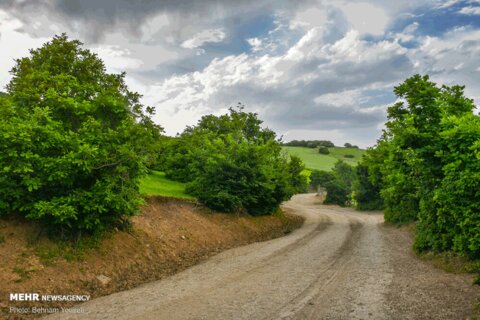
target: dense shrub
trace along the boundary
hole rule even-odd
[[[326,140],[292,140],[292,141],[284,143],[282,144],[285,146],[292,146],[305,147],[314,148],[322,146],[325,147],[333,147],[335,146],[333,142]]]
[[[244,210],[253,215],[263,215],[272,213],[277,209],[281,202],[289,198],[296,192],[303,192],[306,188],[306,177],[301,174],[304,168],[303,164],[298,157],[291,157],[289,161],[282,152],[280,144],[272,130],[261,128],[261,123],[256,114],[243,112],[241,107],[237,110],[230,108],[230,113],[220,116],[207,115],[203,117],[195,127],[187,128],[183,134],[173,143],[174,148],[169,151],[166,160],[166,172],[173,178],[178,178],[188,182],[187,192],[197,197],[199,201],[216,210],[231,212]],[[175,160],[186,156],[189,161],[179,162]],[[176,172],[182,173],[176,176]]]
[[[107,74],[103,63],[95,54],[81,48],[81,42],[68,40],[66,35],[56,37],[41,48],[31,51],[29,57],[17,60],[12,72],[13,77],[7,87],[7,95],[0,98],[0,185],[0,213],[5,214],[20,212],[31,219],[40,220],[50,227],[70,232],[101,230],[135,213],[141,200],[138,191],[138,179],[145,172],[147,164],[152,155],[151,145],[155,138],[159,136],[160,130],[143,111],[138,101],[139,95],[128,90],[124,82],[124,75]]]
[[[324,155],[330,154],[330,152],[328,148],[326,147],[320,146],[318,152],[321,154],[326,154]]]
[[[452,249],[459,253],[478,258],[480,257],[480,130],[480,117],[472,114],[461,117],[450,117],[443,122],[443,129],[441,136],[444,146],[444,150],[439,156],[444,164],[443,168],[444,176],[439,186],[433,190],[431,200],[426,209],[421,211],[419,218],[418,236],[416,240],[415,247],[420,250],[428,249],[439,250],[447,250]]]
[[[307,191],[307,187],[308,183],[307,180],[307,176],[303,174],[304,169],[305,171],[305,166],[302,160],[297,156],[291,155],[290,160],[287,165],[287,172],[289,180],[288,182],[290,186],[293,190],[293,193],[303,193]]]
[[[352,195],[353,203],[356,209],[361,210],[379,210],[383,209],[384,205],[383,200],[380,195],[380,186],[376,184],[368,170],[368,166],[363,163],[359,163],[356,168],[356,177],[353,183],[352,188],[353,190]]]
[[[333,173],[325,171],[319,170],[313,170],[310,175],[310,184],[314,189],[318,189],[320,187],[325,188],[327,184],[335,179],[335,177]]]
[[[332,173],[334,179],[327,182],[325,186],[327,193],[324,203],[329,204],[336,204],[342,206],[350,204],[352,190],[352,186],[356,176],[355,171],[353,167],[340,160],[335,164]]]
[[[348,202],[349,198],[349,194],[350,192],[348,186],[339,180],[335,179],[335,180],[331,181],[326,184],[327,195],[324,201],[325,204],[336,204],[341,206],[345,206]]]
[[[356,145],[353,145],[347,142],[347,143],[344,144],[344,147],[347,148],[359,149],[360,148]]]
[[[378,189],[384,201],[386,221],[398,223],[417,221],[415,246],[416,250],[452,250],[462,255],[467,255],[474,258],[480,258],[480,221],[478,213],[480,209],[479,195],[480,185],[480,123],[479,116],[473,113],[474,105],[472,100],[465,97],[462,86],[443,86],[439,88],[425,76],[416,75],[394,88],[399,101],[388,109],[388,120],[385,131],[375,148],[368,150],[363,163],[369,170],[359,182],[358,191],[367,190],[372,192],[362,197],[360,192],[355,196],[359,206],[366,206],[375,201]]]
[[[355,156],[351,154],[345,154],[344,157],[347,158],[355,158]]]

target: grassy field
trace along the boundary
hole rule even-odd
[[[319,154],[317,148],[294,147],[288,146],[284,146],[283,149],[286,152],[291,155],[295,155],[299,157],[304,161],[306,168],[310,169],[323,170],[327,171],[331,170],[336,162],[340,159],[351,165],[356,165],[357,163],[365,152],[365,150],[360,149],[337,147],[329,148],[330,154],[327,155]],[[353,158],[345,158],[345,155],[353,155]]]
[[[185,193],[185,184],[167,179],[164,173],[156,171],[152,171],[152,173],[147,176],[141,181],[140,186],[140,192],[145,195],[154,195],[174,197],[179,198],[190,199],[194,199],[193,197]]]
[[[311,169],[324,170],[328,171],[331,170],[338,159],[341,159],[354,166],[361,158],[365,150],[336,147],[329,148],[330,154],[327,155],[319,154],[317,148],[291,147],[286,146],[282,149],[289,154],[299,156],[304,162],[308,170],[305,174],[308,176]],[[142,179],[140,186],[140,192],[144,195],[155,195],[189,199],[194,199],[193,197],[185,193],[185,184],[167,179],[163,172],[156,171],[152,171],[152,173]],[[354,156],[354,158],[345,158],[346,153]]]

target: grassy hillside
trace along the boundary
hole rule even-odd
[[[152,171],[152,173],[147,176],[143,178],[140,184],[140,192],[145,195],[153,195],[166,196],[180,198],[189,199],[193,199],[193,197],[185,193],[185,184],[167,179],[164,173],[156,171]]]
[[[365,150],[337,147],[329,148],[330,154],[327,155],[319,154],[317,148],[294,147],[286,146],[282,149],[289,154],[299,156],[304,162],[308,169],[326,170],[327,171],[331,170],[338,159],[341,159],[354,166],[361,158]],[[185,193],[185,184],[167,179],[163,172],[156,171],[152,171],[152,173],[142,179],[140,186],[140,192],[145,195],[155,195],[179,198],[188,199],[194,199],[193,197]],[[354,158],[345,158],[346,153],[354,156]]]
[[[365,152],[365,150],[360,149],[337,147],[328,148],[331,153],[327,155],[319,154],[317,148],[294,147],[288,146],[284,146],[283,150],[289,154],[299,156],[304,162],[306,167],[309,169],[325,170],[327,171],[331,170],[336,162],[340,159],[351,165],[356,165],[357,163]],[[355,158],[345,158],[345,155],[353,155]]]

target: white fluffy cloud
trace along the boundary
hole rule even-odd
[[[469,6],[471,7],[463,7],[459,12],[459,13],[469,15],[480,15],[480,7],[475,7]]]
[[[480,101],[480,88],[478,85],[480,62],[478,58],[480,55],[480,30],[473,30],[466,28],[457,28],[441,37],[435,37],[427,36],[421,40],[421,46],[416,50],[410,52],[411,58],[416,63],[418,72],[431,74],[436,81],[449,85],[456,84],[461,84],[466,86],[466,91],[468,95],[474,98],[477,102]]]
[[[14,64],[13,59],[28,55],[29,48],[41,46],[45,42],[49,40],[45,38],[35,38],[20,31],[23,26],[22,22],[8,14],[8,13],[0,9],[0,42],[1,46],[0,53],[0,91],[7,83],[11,77],[9,73]]]
[[[245,54],[233,55],[220,59],[214,59],[204,70],[172,77],[156,85],[152,93],[156,95],[155,105],[165,113],[167,109],[172,114],[181,114],[189,110],[202,110],[202,112],[219,112],[239,101],[246,103],[249,108],[268,118],[267,124],[281,129],[291,126],[290,134],[296,130],[306,130],[314,128],[350,128],[367,126],[382,121],[384,111],[375,109],[363,110],[361,105],[369,99],[362,94],[374,84],[381,84],[394,82],[402,78],[411,66],[406,57],[406,50],[394,41],[383,41],[373,44],[361,39],[358,31],[350,31],[341,39],[333,43],[323,42],[324,32],[322,28],[314,27],[284,54],[275,56],[266,55],[256,56]],[[178,121],[186,126],[188,120],[179,117],[174,125],[165,125],[168,133],[175,133],[179,128]]]
[[[122,48],[117,45],[103,45],[91,48],[93,52],[97,53],[104,61],[106,65],[110,72],[119,73],[126,70],[136,69],[142,67],[143,61],[137,58],[132,57],[132,52],[128,49]]]
[[[196,34],[191,38],[183,42],[181,45],[183,48],[192,49],[197,48],[202,46],[206,43],[215,43],[222,42],[226,36],[225,32],[221,29],[207,29],[209,30],[204,30]]]
[[[361,33],[367,33],[375,35],[380,35],[384,34],[389,18],[386,12],[380,7],[364,2],[356,3],[349,3],[341,7],[348,20],[351,24],[353,28]]]
[[[257,52],[261,50],[262,46],[262,40],[256,37],[254,38],[250,38],[246,40],[248,44],[252,47],[252,52]]]
[[[47,0],[13,5],[0,3],[0,37],[0,83],[3,87],[9,79],[8,71],[13,65],[13,59],[28,55],[28,48],[39,47],[55,34],[67,31],[72,38],[86,39],[86,46],[99,54],[110,72],[127,71],[127,85],[144,95],[143,103],[157,107],[156,120],[166,128],[169,134],[180,132],[207,113],[223,113],[230,106],[243,102],[249,111],[258,112],[268,125],[290,139],[330,139],[342,145],[345,140],[365,147],[374,143],[384,125],[386,107],[395,100],[391,87],[415,73],[428,73],[439,83],[466,85],[468,95],[480,101],[480,62],[480,31],[470,22],[441,35],[441,31],[429,32],[430,17],[425,17],[424,9],[453,14],[459,19],[471,20],[478,13],[479,0],[409,0],[393,2],[378,0],[352,0],[276,1],[268,0],[219,2],[215,1],[191,2],[191,6],[180,6],[175,2],[154,1],[143,6],[132,7],[128,0],[101,0],[75,7],[65,0]],[[39,11],[37,18],[30,15],[33,10]],[[115,12],[98,9],[114,7]],[[221,47],[208,45],[222,42]],[[54,6],[59,1],[66,5]]]

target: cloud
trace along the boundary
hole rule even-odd
[[[445,1],[443,0],[439,0],[436,5],[435,8],[436,9],[443,9],[451,7],[461,2],[463,0],[449,0]]]
[[[478,58],[480,55],[480,30],[465,28],[457,28],[440,37],[433,37],[429,36],[425,37],[420,40],[421,44],[419,48],[410,52],[412,61],[416,62],[418,72],[431,74],[434,80],[449,85],[457,84],[465,85],[467,94],[475,99],[478,103],[480,100],[480,88],[478,84],[479,75],[477,70],[480,66]]]
[[[406,42],[411,41],[415,39],[415,34],[419,26],[419,24],[418,22],[414,22],[405,27],[403,31],[399,33],[395,34],[395,37],[400,40],[404,42]]]
[[[358,130],[376,125],[384,120],[384,105],[372,109],[369,98],[372,88],[386,86],[401,80],[412,70],[412,65],[406,57],[406,50],[394,41],[382,41],[371,43],[361,39],[358,31],[350,31],[341,39],[333,43],[324,42],[325,31],[321,28],[313,28],[288,50],[283,54],[274,56],[266,55],[249,55],[244,53],[214,60],[203,70],[169,78],[155,86],[156,99],[155,104],[161,110],[168,110],[172,114],[184,114],[187,110],[217,113],[240,101],[246,104],[248,109],[259,113],[268,125],[282,132],[286,130],[330,130],[335,129]],[[184,125],[191,124],[178,117],[173,129],[165,125],[167,132],[172,133],[178,128],[178,121]],[[372,135],[379,134],[376,130]]]
[[[261,50],[262,42],[262,40],[258,38],[254,37],[256,38],[251,38],[246,40],[248,44],[252,47],[252,51],[255,52],[257,52]]]
[[[3,90],[3,86],[7,84],[11,77],[9,73],[14,64],[14,59],[19,58],[28,54],[29,50],[32,46],[38,47],[48,40],[47,38],[34,38],[27,34],[23,33],[19,30],[23,27],[23,23],[6,12],[0,9],[0,61],[3,61],[0,64],[0,91]]]
[[[290,22],[290,26],[292,29],[300,27],[309,28],[319,26],[323,26],[327,23],[328,19],[328,12],[327,14],[328,9],[324,8],[314,7],[308,7],[301,10],[299,10],[293,17]]]
[[[459,12],[459,13],[467,15],[480,15],[480,7],[475,7],[469,6],[471,7],[463,7]]]
[[[129,0],[43,0],[33,1],[1,0],[0,8],[0,62],[0,82],[3,86],[9,78],[7,71],[13,66],[13,59],[28,55],[28,48],[39,47],[56,33],[66,32],[73,38],[81,39],[104,60],[109,72],[127,71],[126,81],[130,87],[144,95],[143,103],[157,107],[156,119],[171,135],[181,131],[207,113],[222,113],[240,101],[246,104],[248,110],[258,112],[267,125],[290,138],[337,139],[337,144],[346,141],[363,146],[372,145],[383,126],[387,106],[395,100],[391,87],[415,73],[428,73],[439,83],[466,85],[468,95],[480,100],[479,28],[474,19],[479,2],[471,0],[410,0],[391,2],[380,0],[304,0],[300,1],[272,0],[221,1],[215,0],[144,0],[140,6]]]
[[[334,107],[338,107],[351,106],[361,101],[363,102],[369,98],[367,97],[363,97],[363,101],[362,100],[361,90],[355,89],[351,90],[347,90],[339,92],[329,93],[324,94],[314,98],[314,102],[319,105],[329,105]]]
[[[101,45],[93,48],[92,47],[92,51],[98,54],[102,59],[105,63],[110,72],[119,73],[126,70],[137,69],[143,66],[143,61],[139,59],[132,57],[132,52],[129,50],[121,47],[117,45]]]
[[[386,12],[380,7],[375,6],[369,3],[363,2],[365,3],[349,3],[341,7],[345,15],[352,26],[352,28],[362,33],[368,33],[374,35],[383,35],[389,21],[389,18]]]
[[[216,43],[221,42],[225,39],[226,35],[223,29],[210,29],[202,31],[196,34],[191,38],[183,42],[181,45],[183,48],[192,49],[197,48],[202,46],[206,43]]]
[[[137,3],[127,0],[97,0],[93,1],[73,0],[43,0],[33,1],[1,0],[0,7],[14,14],[16,18],[25,23],[25,31],[29,33],[40,32],[42,30],[36,30],[31,26],[39,19],[43,29],[48,29],[49,23],[61,24],[65,31],[78,35],[89,42],[101,43],[106,35],[119,31],[131,39],[149,39],[149,41],[164,41],[166,37],[176,40],[186,41],[195,33],[206,28],[218,22],[224,23],[230,20],[238,21],[256,15],[260,12],[271,12],[273,6],[278,10],[294,10],[308,0],[297,1],[279,0],[245,0],[241,1],[231,0],[220,1],[216,0],[147,0]]]

